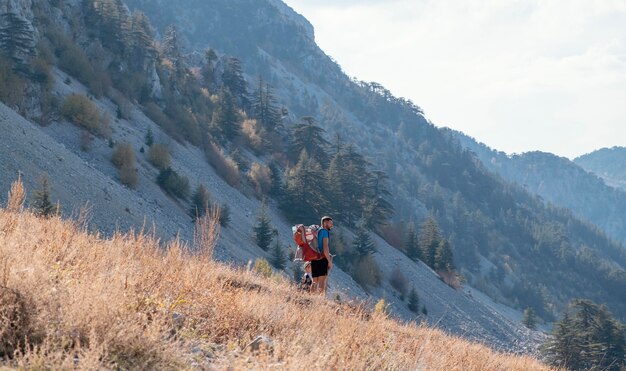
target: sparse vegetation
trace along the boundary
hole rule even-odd
[[[157,143],[150,146],[148,152],[148,159],[151,164],[160,170],[165,170],[171,166],[171,157],[169,148],[164,144]]]
[[[173,196],[183,199],[188,199],[190,192],[190,187],[188,178],[184,176],[179,175],[177,172],[170,168],[163,170],[161,170],[157,178],[157,184],[167,193]]]
[[[118,144],[115,148],[112,155],[111,162],[119,169],[125,166],[133,166],[136,162],[136,156],[131,144],[127,142],[123,142]]]
[[[71,94],[66,98],[61,107],[60,110],[61,115],[71,122],[86,129],[96,135],[103,137],[108,137],[110,134],[109,119],[104,115],[100,111],[94,103],[90,101],[88,97],[78,94]]]
[[[400,269],[397,266],[392,272],[389,281],[393,288],[397,290],[400,295],[402,301],[407,293],[408,285],[408,281]]]
[[[270,168],[262,164],[254,162],[251,167],[248,175],[251,181],[255,188],[256,193],[258,197],[262,197],[268,194],[271,188],[272,184],[271,172]]]
[[[164,249],[152,236],[115,234],[109,241],[87,233],[60,218],[40,219],[26,212],[18,213],[0,209],[0,262],[5,261],[0,279],[0,313],[16,320],[0,321],[0,331],[3,350],[8,356],[0,361],[0,367],[34,368],[44,365],[52,369],[74,368],[105,369],[175,369],[198,367],[207,369],[224,367],[264,369],[280,363],[286,369],[300,368],[304,363],[314,368],[387,369],[453,369],[461,364],[465,370],[503,369],[512,370],[549,369],[533,359],[495,353],[482,345],[468,343],[456,337],[450,337],[437,330],[397,322],[382,316],[372,316],[363,305],[354,306],[296,292],[292,286],[280,279],[267,279],[211,261],[210,254],[197,253],[177,240],[168,242]],[[252,353],[246,346],[260,334],[269,333],[274,344],[273,352]],[[316,321],[302,321],[302,311],[315,308]],[[320,323],[326,323],[326,337],[310,337]]]
[[[224,154],[217,143],[211,141],[205,145],[205,153],[208,161],[214,168],[218,175],[224,179],[230,186],[237,188],[240,183],[240,176],[239,169],[235,161]]]
[[[272,275],[272,269],[269,262],[266,259],[262,258],[257,258],[255,261],[253,269],[255,273],[259,274],[261,277],[268,278]]]

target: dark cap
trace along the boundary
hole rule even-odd
[[[323,216],[321,219],[321,221],[320,226],[323,227],[323,224],[325,220],[332,220],[330,221],[334,220],[329,216]]]

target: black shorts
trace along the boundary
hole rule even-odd
[[[323,259],[319,260],[315,260],[311,261],[311,265],[312,277],[315,278],[322,276],[327,276],[328,270],[328,260],[324,257]]]

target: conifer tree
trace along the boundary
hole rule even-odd
[[[454,270],[453,257],[451,249],[449,243],[446,239],[442,238],[439,243],[436,249],[434,259],[434,269],[437,271],[441,271],[450,272]]]
[[[132,64],[136,70],[144,71],[147,61],[155,59],[157,53],[153,43],[154,39],[154,34],[149,21],[146,15],[139,11],[135,11],[132,16],[131,21],[131,27],[132,49],[133,53],[132,60]]]
[[[432,216],[427,218],[425,222],[422,224],[418,238],[421,251],[421,255],[425,264],[434,269],[435,265],[435,255],[441,239],[439,228],[435,219]]]
[[[44,175],[41,180],[41,189],[37,190],[34,195],[34,199],[33,206],[37,215],[44,217],[51,217],[55,210],[55,207],[52,203],[50,199],[50,194],[49,183],[47,175]]]
[[[371,238],[369,231],[360,223],[356,230],[356,236],[352,244],[353,248],[360,257],[364,257],[372,254],[376,252],[376,247],[374,243]]]
[[[572,301],[565,311],[562,319],[554,325],[552,336],[548,340],[543,349],[549,362],[553,365],[570,369],[603,369],[618,370],[626,366],[626,342],[623,325],[616,321],[604,305],[599,306],[591,301],[578,299]]]
[[[208,191],[204,185],[199,184],[193,194],[191,200],[192,205],[190,211],[191,216],[195,219],[204,216],[209,207],[210,199],[210,195]]]
[[[301,154],[304,149],[310,157],[321,164],[321,167],[325,169],[328,165],[329,161],[328,150],[328,143],[324,137],[325,130],[316,125],[316,121],[313,117],[307,116],[301,119],[302,123],[294,125],[292,132],[292,139],[289,148],[289,153],[292,157],[291,159],[295,161],[300,154]]]
[[[412,287],[408,297],[408,307],[412,312],[417,313],[419,310],[419,300],[418,295],[415,289],[415,287]]]
[[[272,250],[271,262],[272,266],[278,270],[282,270],[285,269],[287,261],[285,254],[280,244],[279,239],[277,233],[274,234],[275,242],[274,246]]]
[[[165,56],[172,61],[177,68],[179,67],[182,62],[182,55],[180,47],[180,44],[177,27],[173,25],[169,25],[165,30],[162,42],[162,51]]]
[[[239,117],[234,99],[228,88],[222,86],[219,92],[217,105],[213,113],[210,129],[213,135],[223,140],[225,139],[230,140],[234,139],[240,132],[240,126]]]
[[[215,80],[215,62],[217,61],[218,57],[214,50],[212,48],[208,48],[205,52],[205,63],[201,71],[205,86],[210,88],[214,84]]]
[[[407,256],[411,259],[415,261],[421,259],[420,248],[419,250],[418,240],[414,225],[412,223],[409,225],[405,245],[405,252]]]
[[[388,189],[388,177],[385,172],[378,170],[371,172],[367,181],[367,187],[365,199],[366,201],[364,209],[364,218],[368,228],[373,229],[390,219],[393,214],[394,209],[387,199],[391,194]]]
[[[257,218],[257,224],[252,228],[255,234],[255,238],[258,246],[265,251],[267,251],[271,243],[273,238],[271,225],[270,220],[267,214],[267,208],[264,202]]]
[[[310,158],[306,151],[302,151],[299,162],[293,168],[288,171],[286,178],[286,185],[283,196],[281,199],[281,207],[291,221],[316,220],[321,215],[327,214],[328,208],[328,202],[324,191],[326,187],[322,170],[318,162]]]
[[[257,89],[254,94],[252,101],[252,107],[254,114],[254,116],[264,129],[271,133],[280,124],[281,114],[279,110],[271,87],[268,83],[264,82],[263,78],[259,76]]]
[[[536,327],[536,318],[534,310],[532,307],[529,307],[524,310],[523,315],[522,324],[526,327],[534,330]]]
[[[227,59],[225,68],[222,77],[223,84],[227,87],[237,101],[239,105],[245,108],[248,106],[248,99],[247,84],[243,75],[243,70],[241,60],[235,57],[229,57]]]

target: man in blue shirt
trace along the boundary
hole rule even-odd
[[[313,282],[311,286],[311,293],[318,291],[325,295],[326,289],[328,272],[332,267],[332,258],[329,251],[329,247],[330,231],[333,227],[333,222],[332,218],[328,216],[321,217],[321,228],[318,233],[318,250],[322,253],[323,257],[319,260],[315,260],[311,262]]]

